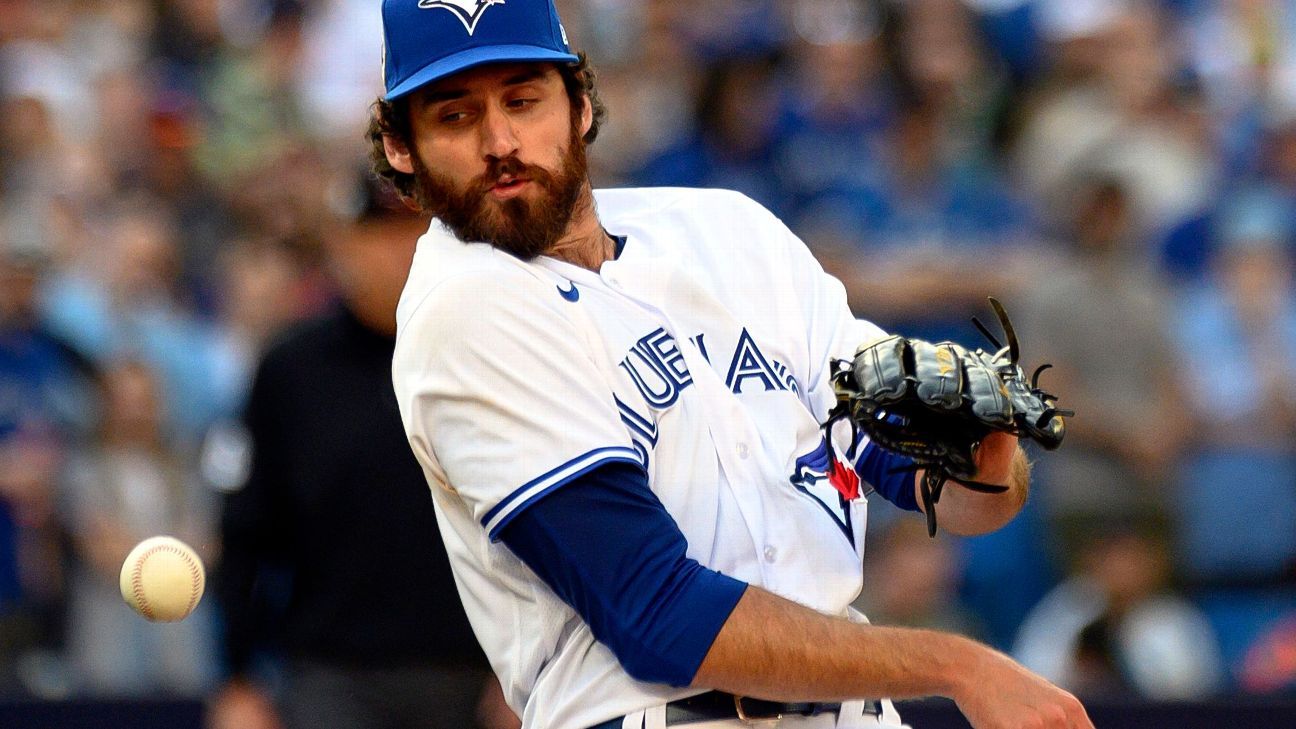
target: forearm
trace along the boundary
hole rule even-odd
[[[968,536],[983,534],[997,530],[1013,519],[1025,505],[1030,490],[1030,463],[1023,450],[1014,444],[1014,451],[1002,476],[990,476],[976,479],[989,483],[1008,486],[1008,490],[1001,493],[984,493],[959,486],[956,482],[948,482],[942,490],[939,502],[936,507],[940,528],[957,535]],[[923,471],[916,473],[914,486],[920,509],[923,503],[920,492]]]
[[[961,636],[930,631],[859,624],[821,614],[756,587],[749,587],[717,636],[696,675],[694,685],[774,701],[833,701],[883,697],[900,698],[935,695],[954,697],[959,693],[959,680],[991,650]]]
[[[612,650],[629,676],[641,681],[718,689],[745,696],[782,701],[820,701],[937,695],[952,697],[978,729],[993,726],[1038,726],[1053,729],[1093,729],[1086,721],[1059,722],[1058,718],[1084,718],[1079,703],[992,649],[958,636],[927,631],[856,624],[819,613],[705,568],[686,558],[686,541],[649,487],[644,472],[626,464],[610,464],[589,472],[529,507],[501,532],[501,540],[587,622],[594,635]],[[1002,450],[1005,468],[1011,451]]]

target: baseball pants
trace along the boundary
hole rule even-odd
[[[900,719],[890,700],[881,702],[881,714],[875,713],[873,702],[844,702],[838,714],[824,714],[817,716],[788,716],[776,721],[760,722],[755,725],[771,729],[910,729]],[[666,729],[665,706],[658,706],[627,715],[621,724],[621,729]],[[700,722],[677,725],[688,729],[730,729],[754,726],[737,719]]]

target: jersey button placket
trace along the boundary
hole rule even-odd
[[[747,444],[743,442],[741,442],[736,445],[735,450],[739,458],[743,460],[747,460],[750,454],[750,450]]]
[[[775,547],[767,545],[764,549],[763,554],[764,558],[767,563],[774,563],[777,559],[778,551]]]

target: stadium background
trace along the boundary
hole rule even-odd
[[[1292,277],[1296,203],[1296,5],[1278,0],[906,0],[902,2],[730,0],[557,0],[575,45],[591,53],[611,119],[591,153],[595,185],[681,185],[738,188],[780,214],[845,284],[858,314],[910,335],[979,343],[968,319],[995,293],[1017,319],[1028,365],[1053,361],[1045,381],[1079,412],[1064,449],[1039,460],[1029,509],[1005,531],[977,539],[926,539],[920,523],[873,510],[862,607],[879,622],[952,628],[985,639],[1097,702],[1128,708],[1180,700],[1291,708],[1296,672],[1296,295]],[[222,672],[216,604],[167,631],[137,620],[114,594],[119,561],[138,538],[163,531],[183,536],[216,559],[215,503],[243,477],[237,414],[259,352],[283,327],[324,310],[335,296],[328,263],[331,241],[363,208],[368,107],[381,88],[376,0],[0,0],[0,706],[0,725],[79,709],[85,700],[132,700],[122,725],[147,723],[150,702],[167,699],[190,723]]]

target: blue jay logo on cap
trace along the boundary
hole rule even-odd
[[[420,0],[418,7],[425,9],[442,8],[455,14],[464,25],[470,36],[474,33],[476,26],[486,9],[494,5],[503,5],[506,0]]]

